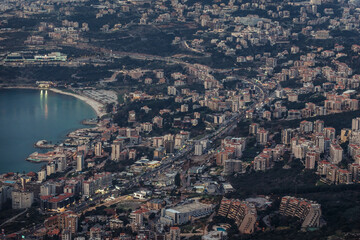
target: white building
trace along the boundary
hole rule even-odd
[[[342,160],[343,150],[340,145],[336,144],[331,144],[330,147],[330,162],[333,164],[337,164],[341,162]]]
[[[49,176],[54,173],[56,172],[56,167],[54,163],[51,163],[47,165],[46,168],[47,176]]]
[[[168,86],[168,90],[167,88],[168,92],[168,95],[173,95],[173,96],[177,95],[177,90],[175,86]]]
[[[102,143],[101,142],[97,142],[95,145],[95,156],[102,156]]]
[[[116,161],[120,159],[120,154],[122,150],[122,143],[123,145],[122,141],[116,140],[115,140],[112,145],[111,160],[112,160]]]
[[[46,183],[40,186],[40,196],[44,196],[55,195],[56,193],[56,185],[51,183]]]
[[[198,156],[202,155],[203,153],[203,145],[199,142],[198,141],[195,145],[195,155]]]
[[[160,222],[167,225],[181,225],[186,223],[193,219],[199,218],[207,216],[211,214],[213,210],[213,205],[209,204],[205,204],[197,202],[196,202],[191,203],[177,206],[173,208],[166,209],[162,209],[161,214]]]
[[[77,158],[77,164],[76,171],[79,172],[83,170],[84,166],[84,155],[80,153],[78,153]]]
[[[47,172],[46,174],[46,169],[43,169],[39,171],[38,174],[38,181],[40,182],[44,182],[42,181],[46,180]]]
[[[29,192],[13,191],[11,195],[12,197],[12,208],[15,209],[19,209],[30,208],[33,203],[34,199],[34,195],[33,192]]]

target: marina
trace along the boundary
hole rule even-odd
[[[31,154],[26,158],[27,161],[35,163],[45,162],[49,162],[53,161],[56,154],[55,152],[41,153],[35,152]]]
[[[42,149],[51,149],[56,147],[58,145],[54,144],[51,144],[49,143],[45,140],[40,140],[34,144],[34,147]]]

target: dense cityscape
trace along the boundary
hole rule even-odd
[[[82,120],[83,128],[67,133],[64,141],[54,143],[43,138],[33,143],[36,151],[28,153],[26,160],[39,167],[37,171],[0,171],[0,239],[88,239],[153,240],[300,239],[353,240],[360,239],[360,92],[360,0],[340,0],[281,1],[275,0],[128,0],[2,0],[0,4],[0,90],[29,89],[39,92],[41,98],[53,93],[72,96],[90,105],[98,117]]]

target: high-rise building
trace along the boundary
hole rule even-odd
[[[308,152],[306,153],[305,162],[305,168],[308,169],[314,169],[315,167],[315,163],[317,159],[319,154],[315,152]]]
[[[131,159],[136,159],[136,149],[131,149],[130,148],[129,153],[128,155],[130,156],[128,156],[130,160]]]
[[[353,130],[355,131],[351,131],[351,134],[349,139],[349,143],[352,144],[360,144],[360,130]]]
[[[299,219],[303,220],[302,226],[303,228],[314,227],[319,227],[320,225],[321,211],[321,205],[313,201],[307,200],[308,199],[297,198],[288,196],[284,196],[281,201],[279,210],[280,214],[287,216],[291,216],[301,218]]]
[[[352,119],[352,131],[355,131],[360,130],[360,117],[359,117]]]
[[[239,102],[240,101],[232,101],[232,105],[231,108],[232,112],[238,112],[239,110],[239,105],[240,107]]]
[[[50,183],[48,182],[40,186],[40,196],[46,196],[55,195],[56,193],[56,185],[54,183]]]
[[[168,90],[167,88],[168,92],[167,90],[168,94],[169,95],[173,95],[174,97],[177,93],[177,90],[175,86],[168,86]]]
[[[58,172],[62,172],[65,171],[65,170],[67,166],[66,155],[64,154],[60,156],[57,161],[57,170]]]
[[[101,142],[97,142],[95,145],[95,156],[100,157],[98,156],[102,156],[102,143]]]
[[[292,129],[284,129],[282,130],[282,134],[281,139],[282,137],[282,143],[286,145],[289,145],[291,143],[292,133]]]
[[[40,182],[44,182],[42,181],[46,180],[47,175],[46,170],[44,167],[43,169],[41,169],[38,173],[38,181]]]
[[[174,148],[175,144],[174,140],[165,140],[165,145],[164,143],[165,147],[166,153],[172,153],[174,152]]]
[[[335,128],[329,127],[325,128],[324,129],[325,138],[329,138],[330,140],[334,140],[336,137],[335,132]]]
[[[58,227],[61,229],[69,229],[72,234],[73,234],[77,233],[78,227],[78,217],[75,213],[71,212],[67,212],[58,216]]]
[[[1,211],[3,207],[3,203],[4,204],[9,200],[10,200],[12,195],[13,187],[7,186],[4,186],[0,187],[0,209]]]
[[[250,123],[249,130],[249,134],[256,135],[258,131],[259,127],[259,124],[257,123],[252,123],[251,125]]]
[[[30,208],[33,203],[34,199],[34,195],[33,192],[14,191],[13,190],[11,194],[12,198],[12,208],[15,209],[19,209]]]
[[[245,234],[251,234],[253,233],[255,229],[255,225],[257,220],[257,213],[255,207],[250,205],[250,207],[246,209],[246,213],[244,217],[242,219],[241,223],[239,227],[239,232]]]
[[[313,122],[307,121],[305,120],[301,122],[300,125],[300,129],[301,133],[309,133],[313,131]]]
[[[78,216],[74,213],[70,211],[68,211],[63,213],[50,217],[44,221],[44,224],[47,229],[59,228],[57,229],[62,230],[66,230],[70,231],[71,234],[76,234],[78,229]]]
[[[271,165],[270,161],[271,157],[271,156],[267,154],[262,153],[260,154],[254,158],[254,163],[253,167],[255,171],[265,171],[269,169],[270,169]]]
[[[84,157],[83,153],[79,152],[78,151],[76,161],[77,165],[76,170],[78,172],[82,171],[84,167]]]
[[[324,153],[325,149],[325,141],[324,134],[320,133],[317,133],[315,137],[315,144],[318,149],[319,149],[320,153]]]
[[[54,173],[56,172],[56,167],[54,163],[50,163],[48,164],[47,164],[46,168],[47,176],[49,176]]]
[[[169,240],[179,240],[181,239],[180,234],[180,228],[178,227],[170,227]]]
[[[358,183],[356,182],[360,182],[360,164],[356,163],[353,163],[349,165],[349,170],[352,176],[353,182]]]
[[[106,188],[112,185],[112,174],[107,172],[102,172],[104,173],[97,173],[92,177],[85,181],[83,181],[82,190],[82,195],[87,197],[91,197],[97,190]]]
[[[324,121],[320,120],[316,120],[314,124],[314,132],[318,133],[322,133],[324,129]]]
[[[250,234],[254,232],[257,218],[257,212],[254,204],[245,201],[241,201],[236,199],[231,199],[231,200],[224,198],[223,198],[221,202],[220,207],[218,213],[221,216],[229,218],[234,220],[236,225],[237,225],[240,232],[244,234]]]
[[[229,159],[224,161],[224,167],[223,174],[225,175],[229,175],[235,173],[240,173],[242,170],[242,162],[241,160]]]
[[[330,162],[333,164],[337,164],[341,162],[342,161],[343,151],[343,150],[340,145],[336,144],[331,144],[330,147]]]
[[[203,153],[203,145],[199,142],[198,141],[195,145],[195,155],[198,156],[202,155]]]
[[[94,184],[95,185],[93,181],[84,181],[83,184],[83,190],[82,195],[86,197],[91,197],[95,192],[95,188]]]
[[[261,130],[258,130],[257,137],[257,142],[262,145],[265,145],[268,141],[268,134],[269,134],[267,130],[263,129],[259,129]]]
[[[72,238],[72,234],[70,230],[68,229],[63,229],[62,233],[61,234],[61,239],[64,240],[71,240]]]
[[[132,222],[131,220],[131,225],[134,230],[138,230],[143,227],[144,223],[144,213],[150,210],[144,209],[139,209],[131,213],[130,218],[131,216]]]
[[[203,140],[201,140],[200,143],[202,144],[203,148],[203,150],[207,149],[209,145],[209,140],[205,139]]]
[[[112,147],[111,158],[111,160],[117,161],[120,160],[120,154],[122,150],[123,146],[123,142],[120,140],[114,140],[114,141],[111,147]]]

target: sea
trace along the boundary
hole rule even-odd
[[[65,140],[68,133],[77,129],[85,127],[80,121],[96,117],[96,113],[88,104],[74,97],[55,93],[49,90],[25,89],[0,89],[0,174],[10,172],[20,173],[40,170],[44,163],[32,163],[25,160],[30,154],[36,151],[41,152],[45,151],[34,148],[34,144],[40,140],[46,140],[52,143],[60,143]]]

